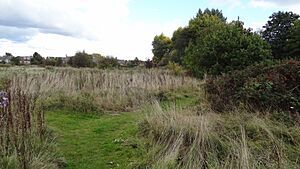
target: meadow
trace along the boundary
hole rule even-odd
[[[253,111],[242,105],[226,112],[218,112],[212,109],[205,90],[207,79],[199,80],[184,74],[175,75],[172,71],[161,69],[110,69],[103,70],[88,68],[83,69],[65,68],[13,67],[9,68],[1,68],[0,72],[2,89],[9,100],[8,106],[2,106],[1,110],[0,157],[0,168],[15,169],[65,168],[74,169],[115,168],[147,168],[162,169],[169,168],[173,169],[212,168],[300,168],[300,143],[299,124],[289,116],[281,112],[269,111]]]
[[[185,89],[198,88],[198,81],[194,78],[183,76],[174,76],[170,71],[155,69],[148,70],[144,69],[138,70],[102,70],[94,69],[56,68],[47,69],[36,67],[1,68],[1,84],[2,88],[10,102],[9,106],[3,107],[1,114],[1,144],[3,148],[1,152],[3,156],[1,163],[2,168],[44,168],[56,168],[67,165],[71,167],[77,166],[77,163],[73,164],[74,159],[70,159],[66,157],[67,161],[65,162],[59,151],[56,151],[57,146],[51,146],[55,144],[55,134],[70,134],[66,126],[59,128],[61,124],[67,123],[72,119],[63,118],[58,120],[56,116],[62,116],[68,112],[75,115],[75,122],[80,122],[81,117],[88,117],[103,118],[104,122],[106,117],[111,117],[113,122],[114,120],[113,115],[118,116],[125,112],[131,112],[139,110],[151,100],[156,99],[164,99],[164,92]],[[100,127],[109,129],[119,125],[118,121],[114,124],[107,123]],[[71,146],[78,144],[75,136],[69,138]],[[83,127],[81,133],[93,128],[88,125]],[[69,149],[68,152],[62,151],[63,154],[72,154],[74,150]],[[108,163],[101,158],[100,167]],[[88,140],[85,149],[94,143]],[[40,147],[37,152],[30,152],[37,147]],[[60,136],[57,136],[60,143],[68,140],[61,140]],[[129,118],[128,122],[130,123],[136,118]],[[124,128],[125,131],[130,129],[133,125]],[[88,157],[95,155],[90,151]],[[68,145],[64,145],[62,148],[68,147]],[[126,119],[122,120],[126,124]],[[51,152],[47,147],[51,147]],[[96,122],[95,127],[99,126]],[[59,132],[60,128],[63,133]],[[50,119],[57,119],[53,121]]]

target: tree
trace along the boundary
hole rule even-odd
[[[166,65],[168,63],[164,63],[164,60],[169,57],[169,53],[171,50],[171,42],[172,42],[170,38],[165,36],[166,35],[162,34],[158,36],[156,36],[154,37],[154,41],[152,43],[153,48],[152,51],[154,56],[153,59],[154,63],[162,65]]]
[[[182,65],[184,56],[185,56],[185,50],[189,44],[190,40],[192,39],[193,35],[189,28],[189,27],[182,28],[180,27],[173,33],[172,42],[172,48],[173,46],[171,53],[170,51],[171,61],[172,61],[181,65]]]
[[[54,66],[63,66],[63,59],[61,57],[57,57],[59,58],[56,58],[56,65]]]
[[[300,59],[300,20],[298,19],[291,28],[288,36],[288,40],[286,44],[285,48],[288,52],[288,56],[298,59]]]
[[[45,59],[44,64],[44,65],[49,66],[56,66],[56,59],[55,58],[51,58],[49,57]]]
[[[130,60],[126,65],[126,66],[131,67],[135,67],[139,65],[140,61],[136,56],[134,60]]]
[[[293,26],[294,22],[299,18],[299,15],[295,14],[292,12],[284,12],[278,11],[280,12],[274,13],[268,18],[270,19],[264,27],[263,26],[264,30],[262,33],[262,37],[271,45],[272,53],[275,59],[283,59],[287,57],[287,52],[285,48],[286,43],[288,38],[289,29]]]
[[[93,67],[94,63],[93,65],[93,60],[92,56],[88,54],[84,51],[82,52],[77,52],[74,57],[71,58],[69,62],[70,65],[74,67]]]
[[[133,59],[133,64],[136,66],[138,66],[140,62],[140,61],[136,56],[134,60]]]
[[[226,22],[227,18],[223,16],[222,10],[212,8],[211,10],[207,8],[204,10],[204,11],[203,13],[201,9],[199,9],[197,15],[195,16],[197,17],[195,18],[200,17],[204,15],[217,16],[222,22]]]
[[[5,56],[8,57],[12,57],[14,56],[10,53],[5,53]]]
[[[12,57],[11,60],[11,64],[14,65],[20,65],[21,59],[20,57]]]
[[[170,61],[177,63],[181,65],[183,64],[183,61],[186,54],[185,53],[187,47],[188,47],[189,43],[195,43],[195,40],[200,36],[199,33],[203,28],[207,27],[205,21],[203,19],[204,16],[208,17],[211,16],[216,16],[213,18],[217,18],[219,22],[225,23],[226,19],[223,15],[221,10],[215,9],[210,9],[205,9],[203,13],[201,9],[200,8],[196,16],[196,17],[190,20],[188,26],[183,28],[179,28],[173,33],[172,42],[172,49],[170,53]]]
[[[209,16],[205,15],[207,16],[203,16],[203,22],[206,26],[199,31],[199,35],[202,35],[197,38],[195,43],[191,43],[188,47],[186,52],[185,63],[188,68],[198,77],[202,77],[205,73],[213,75],[219,75],[234,70],[239,70],[243,69],[248,66],[265,60],[269,58],[271,54],[269,49],[269,45],[258,35],[245,30],[241,25],[241,22],[233,22],[229,24],[223,23],[218,17],[214,16]]]
[[[32,63],[30,64],[36,65],[40,65],[44,63],[44,58],[38,53],[36,51],[33,55],[33,57],[30,62]]]
[[[145,67],[149,69],[153,67],[153,62],[149,59],[148,58],[145,62]]]
[[[111,68],[120,66],[118,62],[118,59],[114,57],[108,56],[104,57],[106,56],[102,56],[99,54],[94,54],[94,56],[96,60],[97,67],[101,69]]]

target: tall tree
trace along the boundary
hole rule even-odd
[[[299,17],[300,16],[292,12],[284,12],[278,11],[280,12],[274,13],[268,18],[270,19],[264,27],[264,31],[262,32],[262,36],[271,46],[273,56],[277,59],[283,59],[288,56],[287,55],[287,50],[286,52],[285,47],[288,37],[289,30],[293,25],[294,23]]]
[[[209,16],[216,16],[213,18],[218,18],[219,22],[225,23],[226,19],[223,15],[222,11],[218,9],[208,9],[208,8],[203,11],[199,8],[198,12],[194,18],[189,21],[189,25],[187,27],[181,28],[181,27],[176,30],[173,34],[172,41],[172,51],[170,52],[171,60],[172,61],[181,65],[183,64],[184,56],[185,58],[186,52],[185,54],[186,49],[190,43],[195,43],[195,40],[200,36],[199,32],[207,27],[207,21],[204,21],[203,18],[204,16],[208,17]]]
[[[33,56],[30,62],[31,62],[31,64],[35,65],[39,65],[43,64],[44,60],[44,59],[39,53],[35,52],[33,55]]]
[[[5,53],[5,56],[9,57],[13,57],[14,56],[10,53]]]
[[[185,54],[185,50],[189,44],[189,43],[193,36],[193,34],[189,28],[189,27],[182,28],[180,27],[173,33],[172,42],[172,47],[173,47],[171,52],[170,53],[171,59],[172,61],[181,65],[183,63],[183,59]]]
[[[288,37],[288,40],[286,44],[286,48],[284,48],[288,51],[288,55],[296,59],[300,59],[300,20],[298,19],[294,24],[290,30]]]
[[[69,64],[71,64],[71,66],[76,67],[92,67],[93,65],[93,60],[92,56],[88,54],[84,51],[82,52],[77,52],[74,57],[71,58],[73,59],[71,59]]]
[[[202,17],[203,22],[206,27],[200,30],[199,35],[202,35],[197,38],[195,43],[190,43],[186,51],[185,63],[190,70],[198,77],[202,77],[205,73],[215,75],[219,75],[234,70],[239,70],[243,69],[248,66],[265,60],[269,58],[270,54],[269,45],[256,34],[246,31],[241,25],[242,22],[237,22],[237,21],[227,24],[221,21],[218,17],[214,16],[209,16],[207,15]]]
[[[206,8],[203,13],[201,9],[199,9],[197,14],[196,17],[196,18],[198,17],[202,17],[200,16],[206,15],[217,16],[221,21],[226,22],[227,18],[223,16],[222,10],[211,8],[213,9],[210,9]]]
[[[21,59],[19,56],[17,57],[12,57],[11,60],[11,64],[14,65],[20,65]]]
[[[154,56],[153,59],[154,63],[164,65],[168,64],[163,62],[165,61],[164,60],[169,57],[169,54],[171,50],[171,41],[172,43],[171,39],[163,34],[159,35],[158,37],[158,35],[154,37],[154,41],[152,43],[153,48],[152,51]]]

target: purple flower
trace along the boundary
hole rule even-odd
[[[7,93],[3,91],[0,91],[0,108],[4,108],[8,106],[9,101]]]

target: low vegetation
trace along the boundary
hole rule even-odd
[[[185,108],[186,109],[177,108],[173,106],[164,108],[156,101],[149,112],[146,119],[141,123],[139,128],[141,135],[148,139],[150,145],[149,152],[144,161],[139,166],[139,168],[176,168],[180,169],[201,168],[280,168],[299,168],[300,138],[298,132],[300,125],[288,123],[293,119],[284,120],[266,116],[262,113],[256,112],[257,113],[249,112],[245,109],[239,109],[229,112],[220,114],[213,111],[203,101],[201,106]]]
[[[299,72],[300,68],[300,61],[285,61],[281,63],[273,65],[269,65],[262,64],[250,67],[242,71],[237,71],[217,78],[211,77],[208,78],[205,86],[209,101],[213,104],[211,106],[214,110],[221,111],[227,110],[231,108],[237,107],[242,104],[253,110],[270,110],[291,112],[291,115],[296,116],[300,109],[300,87],[299,89],[300,76]]]

